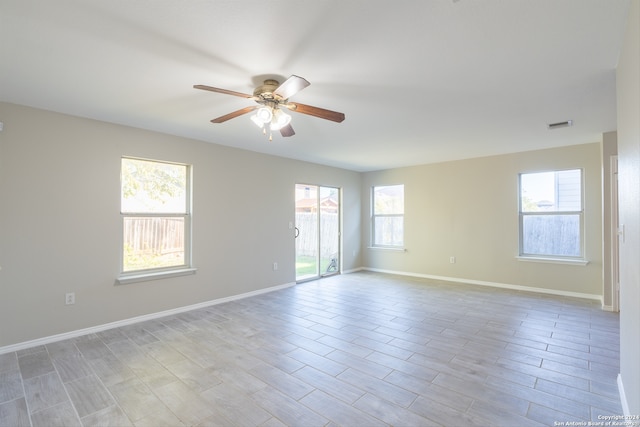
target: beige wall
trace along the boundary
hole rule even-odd
[[[547,289],[570,294],[585,294],[599,298],[602,294],[602,254],[601,163],[600,142],[591,144],[395,169],[363,174],[362,186],[363,206],[370,206],[371,187],[376,185],[405,184],[405,252],[366,248],[363,253],[363,264],[367,267],[395,272]],[[569,168],[585,168],[585,250],[589,265],[583,266],[518,261],[518,173]],[[370,227],[363,227],[363,247],[370,245]],[[369,224],[369,212],[363,209],[363,224]],[[449,263],[451,255],[456,257],[456,264]]]
[[[294,219],[294,185],[299,181],[343,188],[344,271],[360,266],[360,175],[354,172],[260,154],[162,134],[7,104],[0,103],[0,120],[5,124],[0,139],[0,347],[143,315],[291,283],[295,280],[293,231],[288,226]],[[120,160],[123,155],[193,164],[193,261],[198,270],[196,275],[123,285],[114,285],[119,269],[120,224],[119,207]],[[65,292],[76,292],[76,305],[64,306]],[[272,262],[279,262],[279,271],[272,271]]]
[[[624,225],[625,234],[624,240],[620,242],[620,327],[621,379],[626,400],[630,414],[640,414],[640,311],[638,307],[640,303],[640,117],[640,0],[632,0],[625,35],[625,39],[617,70],[618,151],[619,167],[619,193],[620,223]]]
[[[293,282],[294,278],[294,242],[288,226],[294,215],[293,185],[298,182],[343,187],[343,271],[365,267],[396,272],[538,288],[597,297],[602,295],[601,143],[365,173],[359,173],[234,149],[172,136],[8,104],[0,104],[0,117],[5,126],[0,138],[0,324],[17,326],[0,329],[0,347]],[[194,230],[193,253],[197,275],[115,286],[114,282],[119,270],[120,219],[119,212],[119,161],[123,155],[188,163],[194,165]],[[586,253],[590,262],[587,267],[518,261],[517,174],[523,172],[576,167],[585,168],[586,192]],[[406,199],[406,253],[368,249],[370,189],[373,185],[405,183]],[[64,306],[64,293],[76,292],[76,305]],[[272,271],[272,262],[279,262],[279,271]],[[449,264],[449,256],[456,256],[457,263]]]

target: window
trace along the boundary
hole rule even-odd
[[[372,224],[373,246],[388,247],[403,247],[404,243],[403,237],[404,233],[404,185],[393,185],[391,186],[375,186],[372,190]]]
[[[567,170],[533,173],[524,173],[520,175],[520,255],[524,257],[569,258],[583,259],[583,222],[582,169]]]
[[[121,271],[125,275],[169,271],[190,267],[190,167],[182,164],[127,158],[122,158],[121,169],[121,211],[123,230],[123,238]]]

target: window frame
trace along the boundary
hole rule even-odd
[[[398,250],[404,250],[405,248],[404,228],[405,206],[404,200],[405,194],[405,184],[386,184],[384,185],[373,185],[371,188],[371,232],[371,248]],[[402,187],[403,197],[403,202],[402,213],[384,214],[376,214],[375,203],[375,199],[376,189],[382,187],[397,187],[395,186]],[[402,244],[392,245],[376,244],[376,218],[402,218]]]
[[[518,226],[519,230],[518,245],[518,259],[526,261],[536,261],[587,265],[585,250],[585,169],[579,168],[565,168],[522,172],[518,174],[518,187],[517,191],[518,199]],[[522,176],[531,174],[564,172],[567,171],[580,171],[580,210],[574,210],[535,211],[527,212],[523,211],[522,200]],[[524,219],[528,216],[560,216],[562,215],[577,215],[579,218],[579,255],[574,256],[570,255],[524,253]]]
[[[196,270],[192,264],[192,197],[193,165],[172,161],[160,160],[129,156],[122,156],[120,163],[120,246],[119,275],[116,282],[122,284],[190,274],[194,274]],[[123,212],[122,185],[122,178],[123,164],[124,160],[130,160],[172,165],[185,167],[185,212]],[[181,218],[184,222],[184,264],[177,265],[131,270],[124,271],[125,256],[124,241],[125,222],[127,218]]]

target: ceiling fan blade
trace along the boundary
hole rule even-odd
[[[255,109],[259,108],[259,104],[255,106],[245,107],[245,108],[235,111],[217,118],[211,120],[212,123],[222,123],[226,121],[234,118],[248,113],[255,110]]]
[[[310,85],[310,83],[305,79],[301,77],[295,75],[291,75],[288,79],[279,86],[273,93],[275,95],[283,99],[287,99],[294,95],[298,92]]]
[[[205,90],[220,93],[236,96],[244,98],[253,98],[253,95],[250,95],[234,91],[203,85],[194,85],[193,87],[197,89]]]
[[[344,113],[337,112],[321,108],[298,103],[288,103],[283,105],[292,111],[317,117],[324,119],[329,120],[340,123],[345,119]]]
[[[289,137],[295,135],[295,133],[291,125],[289,124],[280,129],[280,132],[283,137]]]

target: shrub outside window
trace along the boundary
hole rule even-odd
[[[121,211],[123,230],[122,260],[121,269],[124,274],[170,270],[190,266],[190,170],[189,165],[129,158],[122,158],[121,169]]]
[[[582,169],[577,169],[532,173],[522,173],[519,178],[520,244],[520,256],[527,257],[568,258],[582,259],[584,255],[583,250],[583,224],[584,219]]]
[[[375,186],[372,190],[372,224],[373,246],[386,247],[397,247],[399,248],[404,246],[404,185],[393,185],[389,186]]]

